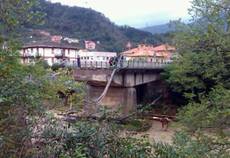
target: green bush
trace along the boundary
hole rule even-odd
[[[46,131],[43,136],[46,140],[46,145],[42,148],[43,153],[48,153],[56,157],[61,157],[66,158],[73,157],[101,158],[105,157],[114,158],[120,157],[129,158],[147,158],[152,157],[152,147],[150,143],[146,139],[124,138],[118,136],[119,131],[112,125],[102,122],[79,122],[67,129],[56,128],[61,125],[53,123],[46,128]],[[57,141],[49,141],[51,140],[59,140]]]
[[[63,65],[65,64],[55,63],[51,66],[51,68],[53,71],[57,71],[58,69],[66,67]]]
[[[230,148],[228,140],[219,138],[218,137],[214,138],[212,138],[199,134],[195,136],[191,137],[192,136],[187,133],[182,132],[176,133],[173,139],[173,145],[161,143],[155,143],[154,146],[154,152],[155,150],[154,156],[157,158],[218,158],[229,158],[230,154],[229,152]]]

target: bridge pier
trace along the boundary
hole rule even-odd
[[[123,110],[125,114],[127,114],[131,111],[135,111],[137,107],[137,96],[136,89],[133,87],[129,87],[131,88],[126,88],[126,94],[127,95],[123,96],[125,100],[125,104],[123,105],[124,109]]]
[[[137,104],[146,104],[146,102],[151,102],[155,98],[159,96],[163,89],[162,85],[159,81],[160,81],[160,74],[162,71],[162,69],[122,69],[117,72],[113,78],[108,90],[105,96],[99,104],[107,107],[111,109],[119,109],[123,114],[127,114],[131,111],[135,111],[137,107]],[[75,69],[74,74],[76,81],[87,81],[87,97],[88,101],[92,101],[97,99],[102,93],[111,76],[113,69],[86,69]],[[96,105],[86,105],[85,107],[90,113],[98,110]]]
[[[110,87],[106,95],[102,100],[100,103],[100,105],[105,106],[111,109],[119,109],[123,112],[122,113],[126,114],[131,111],[135,111],[136,110],[137,100],[136,89],[133,87],[129,88],[123,87]],[[103,91],[105,87],[101,86],[96,86],[87,84],[87,100],[90,101],[95,100],[100,96]],[[96,105],[85,105],[87,110],[88,111],[92,113],[97,111],[96,106]]]

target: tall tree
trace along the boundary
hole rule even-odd
[[[30,147],[31,141],[29,133],[31,132],[32,119],[39,111],[41,103],[41,98],[44,97],[46,81],[44,78],[46,73],[42,67],[38,65],[29,68],[20,64],[14,38],[14,34],[16,29],[26,23],[34,20],[36,14],[38,13],[31,12],[31,7],[37,4],[35,0],[3,0],[0,4],[0,74],[0,146],[1,146],[0,153],[0,157],[24,157],[25,151]]]
[[[225,158],[229,157],[230,153],[229,135],[230,119],[230,49],[230,0],[193,0],[190,12],[193,18],[192,23],[184,27],[178,27],[178,31],[175,36],[175,44],[178,50],[179,56],[172,65],[169,66],[164,74],[168,82],[173,89],[173,90],[182,94],[188,99],[188,104],[183,107],[179,112],[178,117],[179,120],[189,132],[189,133],[176,134],[172,145],[162,144],[157,144],[155,150],[156,157],[166,157],[170,158],[179,157],[183,158],[190,157],[198,158],[203,157],[216,157]]]
[[[223,0],[219,1],[211,0],[195,0],[192,2],[193,6],[190,10],[190,12],[193,17],[192,23],[185,27],[178,29],[181,31],[176,33],[175,41],[175,45],[177,46],[180,57],[168,69],[166,74],[167,80],[172,86],[174,90],[182,93],[191,98],[199,99],[199,94],[207,94],[215,85],[219,84],[223,84],[225,88],[230,88],[230,47],[229,49],[230,41],[230,31],[229,27],[230,23],[230,2]]]

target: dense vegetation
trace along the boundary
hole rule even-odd
[[[138,139],[127,137],[123,138],[118,134],[120,130],[116,124],[107,118],[117,114],[109,113],[102,108],[102,116],[99,120],[79,119],[74,123],[54,117],[54,110],[63,108],[79,110],[81,107],[85,92],[85,88],[83,84],[75,82],[71,76],[71,69],[56,69],[52,70],[42,61],[38,58],[34,64],[28,65],[24,65],[20,64],[18,54],[18,44],[14,39],[15,35],[15,31],[23,25],[31,26],[30,20],[35,18],[38,22],[41,19],[40,12],[34,12],[33,8],[36,4],[34,0],[18,0],[16,1],[4,1],[0,3],[0,24],[1,24],[0,45],[0,157],[24,158],[39,157],[44,158],[49,157],[54,158],[58,157],[67,158],[113,158],[117,157],[138,158],[215,158],[228,158],[230,155],[229,130],[230,122],[230,92],[229,88],[230,70],[230,51],[229,47],[230,43],[230,2],[227,0],[218,1],[212,0],[194,0],[191,10],[195,22],[200,21],[194,25],[190,25],[184,28],[179,27],[179,32],[175,36],[174,40],[180,54],[173,64],[166,69],[164,76],[171,87],[175,92],[181,94],[187,100],[187,104],[182,107],[178,114],[178,121],[185,128],[176,133],[172,144],[156,143],[150,143],[146,138]]]
[[[180,56],[174,63],[167,68],[165,75],[167,81],[174,91],[183,95],[188,104],[181,109],[178,115],[178,118],[182,124],[186,127],[187,131],[192,132],[193,139],[183,134],[175,142],[172,146],[160,146],[163,148],[159,148],[160,155],[166,155],[169,151],[172,155],[166,157],[190,157],[189,155],[193,155],[192,157],[229,157],[229,151],[230,147],[229,138],[230,116],[230,64],[230,35],[230,1],[200,0],[194,0],[190,12],[193,16],[193,23],[185,27],[177,23],[180,31],[175,37],[175,43],[178,49]]]

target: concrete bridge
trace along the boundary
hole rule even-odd
[[[160,78],[160,74],[168,63],[158,63],[139,61],[125,61],[116,66],[118,69],[112,80],[111,84],[105,97],[102,99],[100,104],[112,108],[116,108],[121,106],[123,112],[127,113],[128,112],[137,108],[137,104],[141,104],[149,101],[153,101],[156,97],[163,93],[164,94],[166,90],[164,85]],[[74,76],[76,81],[81,81],[87,83],[87,94],[88,100],[94,100],[100,96],[109,80],[113,71],[115,67],[112,66],[105,62],[81,62],[81,67],[76,67],[74,71]],[[94,110],[93,107],[89,107],[90,109]]]

